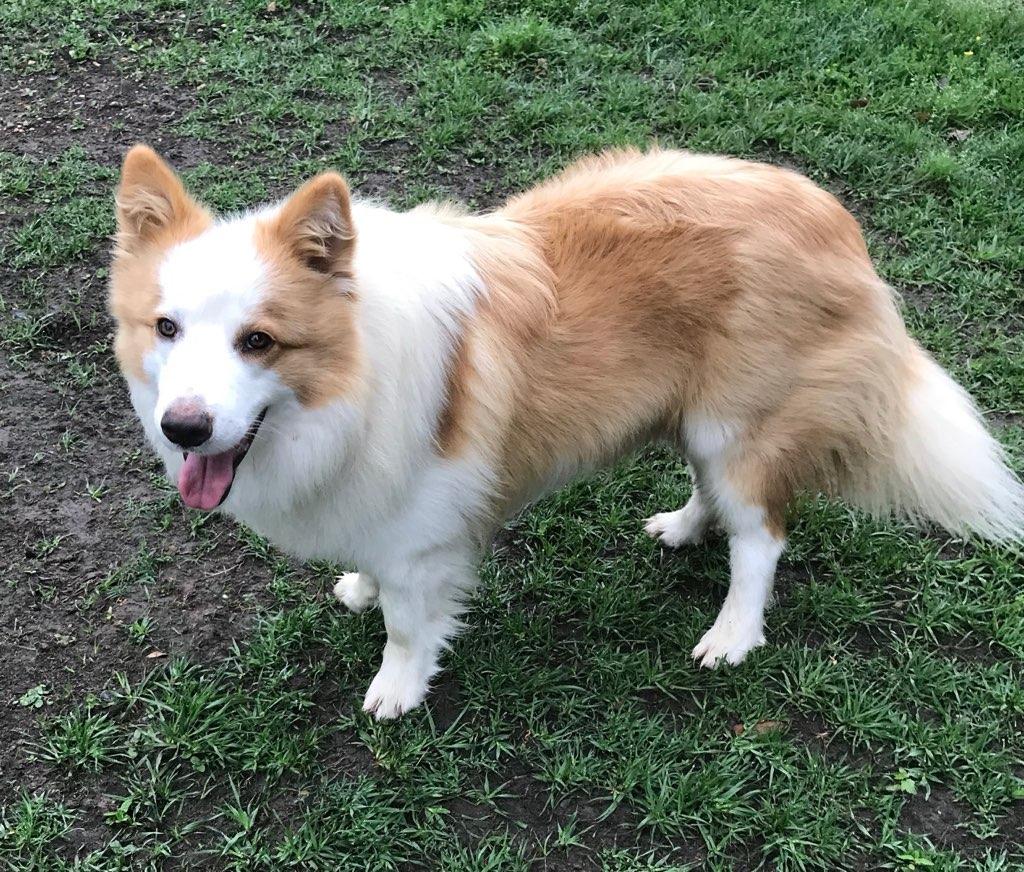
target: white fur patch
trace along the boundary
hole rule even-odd
[[[418,652],[396,645],[389,639],[385,646],[380,669],[370,684],[364,699],[363,710],[374,715],[379,720],[393,719],[416,707],[422,703],[429,688],[429,680],[436,668],[436,663],[431,663]]]
[[[253,238],[256,216],[250,214],[215,224],[199,236],[176,245],[168,251],[160,269],[158,278],[162,291],[161,303],[167,316],[223,324],[243,320],[258,303],[265,288],[266,268],[259,256]]]
[[[379,591],[377,583],[370,577],[364,573],[351,572],[344,574],[337,579],[333,592],[336,598],[352,612],[358,614],[376,605]]]
[[[736,436],[736,426],[713,418],[694,415],[686,420],[684,428],[686,451],[697,480],[692,497],[685,507],[676,511],[657,514],[648,520],[645,530],[669,547],[700,540],[713,520],[720,522],[728,534],[730,550],[730,585],[725,601],[714,623],[693,649],[692,656],[704,667],[713,668],[723,662],[733,665],[740,663],[751,650],[764,644],[763,617],[773,585],[776,566],[786,544],[768,530],[763,509],[743,501],[730,483],[726,472],[728,455]]]
[[[452,462],[437,455],[433,439],[445,398],[447,374],[465,317],[471,315],[483,288],[470,259],[467,234],[424,209],[401,215],[375,205],[355,203],[355,320],[367,372],[365,389],[317,409],[305,409],[272,371],[245,362],[233,347],[236,335],[262,301],[269,280],[252,240],[255,222],[269,211],[228,220],[170,251],[160,273],[162,315],[173,318],[182,328],[174,341],[159,342],[145,364],[155,387],[132,384],[133,402],[172,479],[181,465],[181,454],[160,435],[159,420],[168,403],[183,395],[200,397],[215,416],[213,448],[221,451],[238,441],[263,406],[270,408],[247,456],[239,466],[223,509],[296,556],[357,563],[362,574],[342,575],[334,590],[340,601],[357,612],[380,601],[389,637],[381,668],[366,697],[365,708],[381,718],[394,717],[422,702],[447,642],[460,627],[458,616],[474,583],[478,543],[475,523],[490,496],[493,472],[473,454]]]
[[[894,469],[881,471],[884,480],[876,482],[871,497],[860,500],[870,508],[885,514],[894,505],[914,518],[928,518],[955,532],[972,532],[994,540],[1024,539],[1024,486],[1007,465],[1004,450],[988,431],[972,398],[931,359],[922,355],[923,378],[910,391],[907,423],[898,439]],[[884,507],[870,504],[882,500],[888,503]]]
[[[691,460],[708,461],[720,458],[735,437],[735,426],[730,423],[699,415],[688,416],[684,424],[684,434],[687,453]]]
[[[675,511],[656,514],[646,520],[645,529],[648,535],[659,540],[665,547],[676,548],[686,544],[695,544],[701,541],[712,521],[710,508],[701,497],[696,487],[692,496],[683,508]]]
[[[730,535],[730,586],[724,603],[713,625],[693,649],[692,655],[704,667],[713,667],[723,660],[732,666],[740,663],[751,650],[764,644],[763,617],[772,588],[777,562],[784,548],[784,541],[775,538],[763,525],[763,519],[754,520],[753,509],[750,516],[751,524],[738,529]]]
[[[213,436],[198,452],[212,454],[228,450],[242,438],[263,408],[291,394],[273,371],[242,358],[235,345],[237,335],[249,322],[266,292],[267,275],[251,237],[255,219],[252,215],[217,224],[199,236],[169,249],[157,276],[161,291],[159,314],[175,321],[179,332],[173,340],[158,337],[142,365],[158,390],[151,411],[154,427],[146,430],[170,453],[180,454],[176,447],[165,441],[158,426],[165,411],[174,401],[197,397],[213,418]]]

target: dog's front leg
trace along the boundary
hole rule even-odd
[[[439,669],[439,656],[461,625],[458,616],[464,609],[465,598],[477,582],[473,558],[463,551],[443,549],[419,556],[415,563],[399,564],[387,571],[378,573],[379,592],[378,596],[387,632],[381,667],[367,691],[363,708],[380,719],[394,718],[419,705],[428,691],[430,680]]]

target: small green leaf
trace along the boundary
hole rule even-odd
[[[44,704],[49,692],[44,684],[40,684],[27,690],[18,701],[19,705],[25,707],[41,708]]]

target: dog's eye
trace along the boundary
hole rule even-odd
[[[267,333],[260,331],[255,331],[246,336],[243,343],[244,349],[248,351],[262,351],[268,349],[274,342],[273,338]]]
[[[165,338],[171,339],[175,337],[179,329],[177,324],[173,321],[167,318],[160,318],[156,323],[156,329],[159,334]]]

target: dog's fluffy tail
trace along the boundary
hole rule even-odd
[[[988,431],[972,398],[925,352],[914,344],[912,348],[912,380],[905,397],[905,415],[895,434],[886,461],[875,466],[868,488],[858,487],[853,501],[877,515],[897,512],[917,522],[929,520],[958,535],[974,534],[990,540],[1005,541],[1024,538],[1024,486],[1008,465],[1003,449]]]

